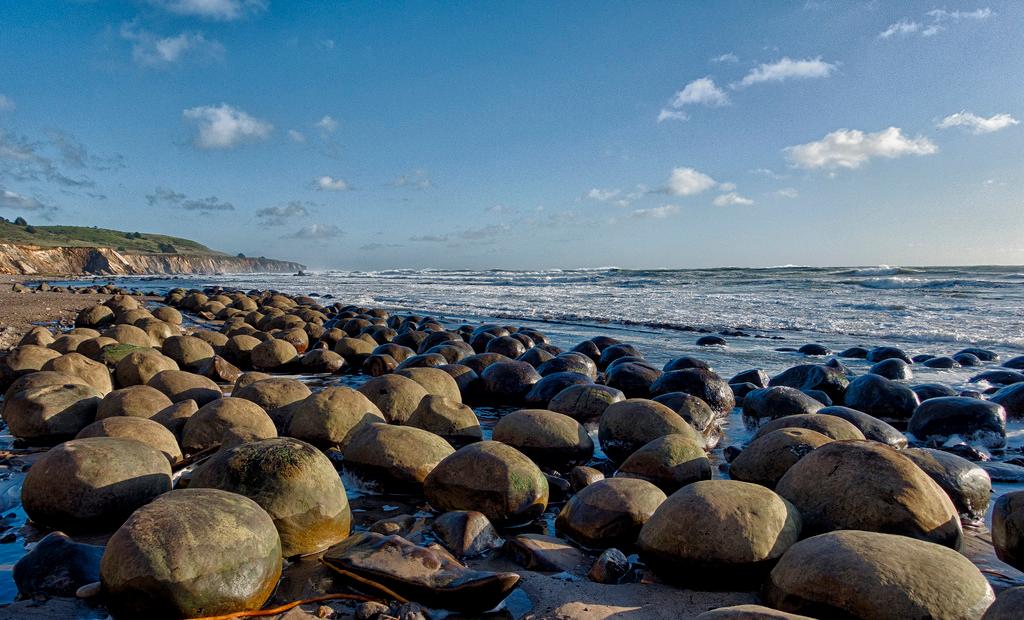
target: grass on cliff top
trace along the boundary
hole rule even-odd
[[[103,247],[134,254],[176,254],[226,256],[222,254],[194,241],[160,234],[127,232],[91,227],[63,226],[29,226],[19,225],[9,221],[0,221],[0,243],[6,243],[52,247]]]

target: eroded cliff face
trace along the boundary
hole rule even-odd
[[[0,244],[0,274],[30,275],[35,274],[85,274],[108,275],[248,273],[267,272],[294,272],[306,268],[299,263],[261,258],[177,254],[136,254],[122,253],[110,248],[82,247],[46,247],[6,244]]]

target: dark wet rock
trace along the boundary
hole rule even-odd
[[[1000,370],[996,369],[983,372],[970,378],[971,383],[984,382],[1001,386],[1024,382],[1024,373],[1010,370]]]
[[[528,404],[544,407],[557,395],[568,387],[576,385],[589,385],[594,383],[590,377],[574,372],[553,373],[543,377],[536,383],[532,387],[526,395],[525,400]],[[610,384],[611,387],[616,387]]]
[[[28,517],[39,524],[72,532],[110,529],[120,524],[135,510],[171,488],[171,469],[167,458],[157,450],[135,440],[105,437],[69,440],[47,451],[31,468],[25,478],[21,493],[22,504]]]
[[[467,405],[453,401],[443,396],[426,395],[421,400],[419,404],[405,423],[409,426],[425,430],[441,437],[457,448],[482,439],[482,430],[474,411]]]
[[[653,400],[667,406],[678,414],[696,430],[705,436],[717,430],[715,424],[718,418],[708,404],[698,397],[682,392],[672,392],[656,396]]]
[[[701,443],[690,434],[670,434],[652,440],[629,455],[616,472],[616,477],[641,479],[654,484],[667,494],[673,493],[684,486],[698,481],[712,479],[712,467]]]
[[[870,415],[857,410],[841,406],[834,406],[824,408],[818,411],[818,415],[829,415],[841,418],[854,425],[868,439],[886,444],[898,449],[907,446],[907,439],[904,434],[889,424]]]
[[[767,387],[751,391],[744,397],[743,416],[755,420],[771,419],[800,414],[812,414],[824,407],[821,403],[795,388],[782,386]]]
[[[827,394],[819,390],[801,390],[804,394],[816,400],[824,406],[833,406],[833,401]]]
[[[965,459],[948,452],[925,448],[912,448],[902,452],[909,458],[940,486],[952,500],[958,511],[964,518],[977,521],[983,518],[989,504],[991,492],[991,479],[984,469]]]
[[[974,367],[982,365],[982,360],[971,353],[965,353],[959,353],[953,356],[953,359],[962,367]]]
[[[769,386],[783,386],[802,390],[818,390],[825,393],[834,402],[842,403],[849,381],[844,373],[839,369],[819,364],[802,364],[788,369],[771,379]]]
[[[665,493],[648,481],[634,478],[620,477],[599,481],[589,485],[566,502],[556,519],[555,526],[558,532],[587,547],[596,548],[633,545],[643,525],[666,498]]]
[[[909,422],[908,430],[922,441],[934,439],[944,442],[953,435],[958,435],[969,441],[976,440],[989,447],[996,448],[1005,446],[1006,434],[1005,423],[1006,411],[996,403],[978,399],[953,396],[929,399],[918,406]]]
[[[871,348],[867,353],[866,358],[869,362],[876,363],[888,359],[899,359],[909,364],[913,363],[911,357],[903,350],[897,347],[885,346]]]
[[[630,399],[611,405],[607,408],[601,418],[599,428],[599,439],[602,449],[613,462],[620,463],[635,451],[652,440],[671,434],[680,433],[690,437],[699,445],[703,445],[703,439],[690,425],[671,409],[654,401],[643,399]]]
[[[532,387],[541,380],[541,376],[529,363],[514,361],[494,363],[486,367],[480,375],[484,392],[489,400],[500,403],[515,403],[522,402]]]
[[[737,384],[750,383],[759,388],[767,387],[771,379],[762,369],[751,369],[739,373],[729,380],[729,384]]]
[[[1002,364],[1003,367],[1012,369],[1017,370],[1024,370],[1024,355],[1020,355],[1022,356],[1017,356],[1006,361]]]
[[[717,336],[704,336],[699,338],[696,342],[696,346],[719,346],[723,347],[727,346],[727,342],[724,338]]]
[[[920,364],[929,360],[937,358],[937,356],[930,354],[917,354],[912,356],[912,362],[915,364]]]
[[[296,405],[287,429],[287,434],[312,444],[320,449],[337,448],[344,450],[354,434],[364,426],[387,421],[377,406],[361,393],[346,387],[329,387],[308,397]]]
[[[395,370],[401,370],[415,368],[432,368],[447,364],[448,360],[445,356],[435,353],[425,353],[412,356],[399,363]],[[364,367],[369,359],[375,357],[372,355],[363,363]]]
[[[835,440],[865,440],[863,433],[854,424],[835,416],[823,416],[819,413],[813,414],[797,414],[774,419],[759,427],[753,438],[756,439],[776,430],[787,428],[802,428],[815,431]]]
[[[839,357],[851,359],[866,359],[869,351],[865,348],[856,346],[845,349],[837,354]]]
[[[1024,586],[1018,586],[1016,587],[1008,588],[999,593],[995,602],[988,608],[981,620],[1018,620],[1021,610],[1024,609]]]
[[[735,399],[731,389],[726,381],[712,371],[698,368],[666,372],[651,386],[651,395],[656,396],[672,392],[684,392],[703,399],[719,417],[727,415],[735,407]]]
[[[935,383],[928,383],[912,386],[911,388],[918,397],[919,401],[923,403],[924,401],[935,398],[953,396],[957,396],[957,391],[946,385]]]
[[[405,424],[424,398],[428,393],[424,387],[412,379],[400,375],[388,374],[371,379],[358,388],[358,392],[364,396],[379,409],[389,423]]]
[[[630,571],[630,562],[623,552],[615,548],[609,548],[604,551],[594,562],[587,574],[588,579],[594,582],[604,584],[616,584],[621,582]]]
[[[553,359],[555,355],[539,347],[535,347],[528,350],[516,358],[519,361],[523,361],[528,363],[536,368],[545,362]]]
[[[832,353],[831,349],[821,344],[812,344],[814,343],[801,346],[798,350],[799,353],[810,356],[826,356]]]
[[[403,538],[372,533],[358,533],[332,548],[323,557],[328,565],[359,576],[363,579],[382,584],[390,590],[403,597],[433,608],[447,609],[469,613],[481,613],[491,609],[506,598],[519,581],[519,576],[514,573],[496,573],[469,569],[434,550],[417,546]]]
[[[282,568],[281,542],[271,517],[254,501],[240,495],[215,489],[184,489],[170,492],[135,512],[109,540],[101,564],[101,577],[107,607],[117,618],[199,617],[260,608],[269,598],[277,584]]]
[[[590,384],[581,384],[567,387],[553,397],[547,405],[550,410],[567,415],[581,422],[591,421],[600,417],[611,404],[625,400],[625,395],[619,390],[602,385]]]
[[[1024,483],[1024,467],[1016,464],[992,461],[983,461],[978,463],[989,475],[993,482],[1012,483]]]
[[[960,367],[960,363],[951,357],[945,356],[940,357],[933,357],[922,362],[922,365],[929,368],[936,369],[952,369]]]
[[[175,435],[164,426],[157,422],[144,418],[120,416],[98,420],[87,426],[78,433],[76,439],[92,437],[118,437],[138,441],[158,450],[163,453],[172,465],[178,463],[183,457]]]
[[[345,466],[370,479],[382,482],[385,488],[401,491],[410,490],[419,494],[424,480],[436,465],[455,452],[450,444],[442,438],[422,429],[381,423],[374,423],[362,426],[352,434],[347,444],[342,450],[345,460]]]
[[[736,406],[742,408],[745,400],[746,395],[755,390],[762,389],[752,383],[742,383],[738,384],[734,383],[729,384],[733,392]]]
[[[919,404],[918,396],[908,387],[875,374],[867,374],[852,380],[847,390],[844,403],[848,407],[858,410],[888,422],[896,421],[903,422],[909,419]]]
[[[667,372],[692,368],[699,368],[708,370],[712,370],[711,366],[706,361],[690,356],[682,356],[674,358],[665,364],[662,370]]]
[[[620,390],[629,398],[647,398],[650,394],[652,384],[663,374],[661,370],[648,363],[640,362],[627,362],[625,363],[617,363],[609,367],[606,373],[605,384],[609,386]]]
[[[802,519],[794,506],[772,491],[758,485],[732,480],[707,480],[688,485],[669,497],[646,523],[641,531],[638,542],[641,557],[662,579],[718,589],[732,589],[759,582],[783,552],[799,539]]]
[[[942,488],[908,458],[893,448],[871,441],[843,441],[829,443],[815,449],[792,466],[776,486],[776,491],[799,509],[804,521],[805,534],[809,535],[841,529],[852,529],[899,534],[959,549],[962,539],[962,530],[956,509]]]
[[[451,511],[441,515],[434,520],[431,526],[435,535],[448,551],[458,558],[473,557],[484,554],[503,545],[504,541],[484,514],[476,511]]]
[[[1011,419],[1019,419],[1024,418],[1024,383],[1017,383],[1002,388],[990,397],[990,401],[1003,407],[1007,415]]]
[[[895,358],[888,358],[876,363],[870,367],[869,373],[879,375],[891,380],[898,381],[910,381],[913,377],[913,373],[909,365],[901,359]]]
[[[305,353],[300,359],[300,363],[304,373],[319,374],[337,374],[344,368],[345,364],[344,358],[338,354],[330,350],[324,349],[315,349]]]
[[[576,420],[563,414],[541,409],[522,409],[509,414],[501,418],[493,429],[493,439],[514,447],[541,466],[557,468],[581,464],[590,460],[594,450],[594,444],[584,427]]]
[[[514,359],[525,353],[526,349],[521,341],[511,336],[500,336],[488,341],[485,348],[485,352],[497,353]]]
[[[754,439],[730,464],[729,474],[732,479],[761,485],[773,489],[789,468],[813,450],[832,441],[832,438],[810,429],[802,428],[785,427],[767,433]]]
[[[559,538],[537,534],[521,534],[507,539],[502,551],[515,562],[528,570],[543,572],[569,572],[576,568],[584,559],[583,553]]]
[[[979,618],[995,597],[983,573],[965,557],[946,547],[898,535],[863,531],[837,531],[813,537],[791,546],[773,570],[765,589],[767,603],[784,611],[809,614],[815,617],[896,619],[909,618]]]
[[[604,473],[594,468],[586,466],[575,466],[569,471],[568,478],[572,492],[577,493],[584,488],[594,483],[605,479]]]
[[[244,444],[219,452],[197,470],[190,481],[189,488],[215,488],[243,495],[253,500],[271,516],[280,537],[283,557],[316,553],[344,539],[351,530],[351,512],[343,484],[330,460],[313,446],[293,438],[274,438]]]
[[[975,347],[969,347],[963,349],[957,353],[957,355],[966,353],[967,354],[973,355],[983,362],[993,362],[999,360],[999,355],[993,351],[986,349]]]
[[[38,595],[73,597],[77,590],[84,585],[99,581],[99,567],[104,547],[75,542],[62,532],[52,532],[35,544],[30,551],[19,559],[13,567],[13,579],[22,598],[30,598]]]
[[[543,376],[561,372],[573,372],[585,375],[593,379],[597,379],[597,365],[589,358],[581,354],[574,353],[563,354],[545,362],[537,367],[538,373]]]
[[[477,510],[499,525],[526,523],[540,516],[546,507],[548,499],[548,484],[542,472],[530,459],[516,449],[496,441],[482,441],[465,446],[443,460],[431,471],[424,482],[425,496],[435,509],[446,511],[457,510]]]
[[[602,348],[600,357],[597,361],[599,368],[603,369],[617,359],[621,357],[629,356],[643,358],[642,354],[637,348],[630,344],[621,343],[617,343]]]
[[[496,353],[490,353],[482,352],[462,359],[460,363],[470,368],[479,375],[489,366],[499,362],[514,361],[503,355]]]
[[[250,437],[256,439],[264,439],[277,437],[277,430],[272,420],[261,407],[248,400],[232,397],[225,397],[204,405],[186,421],[182,433],[181,447],[187,453],[192,454],[225,444],[231,437]]]
[[[482,384],[478,375],[473,369],[461,364],[448,364],[440,366],[437,368],[449,374],[455,381],[459,389],[461,398],[463,402],[471,402],[477,400],[482,389]]]

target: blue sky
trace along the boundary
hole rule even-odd
[[[1024,244],[1024,4],[1016,2],[553,2],[356,3],[268,0],[25,1],[0,4],[0,216],[187,236],[224,251],[296,259],[318,269],[670,267],[878,264],[1023,264]]]

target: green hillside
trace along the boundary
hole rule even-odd
[[[164,235],[148,233],[125,232],[93,227],[20,225],[0,218],[0,243],[8,243],[49,247],[106,247],[129,253],[209,255],[224,256],[223,254],[191,240]]]

